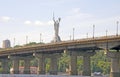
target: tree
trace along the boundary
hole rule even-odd
[[[58,65],[59,63],[58,70],[61,72],[65,72],[67,67],[68,69],[69,67],[70,58],[69,55],[65,54],[67,53],[62,53],[62,57],[60,59]]]
[[[98,51],[100,52],[96,52],[96,54],[91,58],[91,62],[92,72],[100,72],[104,74],[109,74],[110,70],[110,66],[111,62],[110,61],[104,53],[104,51]]]

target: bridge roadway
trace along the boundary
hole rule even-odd
[[[90,61],[90,57],[94,55],[96,50],[105,50],[105,54],[109,57],[111,58],[112,65],[111,66],[111,77],[120,77],[120,63],[119,61],[120,55],[119,51],[120,47],[120,35],[116,36],[114,35],[112,36],[107,36],[91,38],[82,39],[74,40],[65,41],[53,43],[44,44],[40,44],[28,46],[24,46],[16,48],[12,48],[0,49],[0,57],[2,64],[2,68],[4,68],[3,73],[7,73],[9,71],[5,71],[9,68],[7,68],[7,63],[6,63],[9,59],[13,61],[13,73],[15,74],[19,73],[19,60],[23,60],[25,61],[24,70],[25,68],[24,73],[30,73],[30,65],[29,65],[31,58],[35,57],[38,58],[38,74],[45,74],[45,61],[44,63],[45,58],[50,58],[51,60],[50,74],[57,74],[57,59],[61,56],[60,53],[68,53],[66,54],[70,55],[70,64],[69,71],[71,75],[77,75],[77,69],[76,65],[77,61],[77,56],[83,56],[83,75],[88,76],[92,75],[91,74]],[[118,52],[111,52],[108,50],[115,50]]]

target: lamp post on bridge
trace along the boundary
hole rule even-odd
[[[40,44],[42,42],[41,38],[42,34],[40,32]]]
[[[108,31],[107,29],[106,32],[106,39],[107,37],[108,33],[107,35]]]
[[[75,28],[73,28],[73,41],[74,39],[74,34]]]
[[[93,39],[94,39],[95,27],[95,25],[93,25]]]
[[[14,37],[13,41],[14,39],[14,42],[13,45],[14,43],[13,47],[15,47],[15,43],[16,39]]]
[[[116,36],[118,36],[118,27],[119,21],[117,21],[116,24],[117,24],[116,31]]]
[[[28,36],[26,36],[26,44],[28,44]]]
[[[88,40],[88,33],[86,33],[86,36]]]

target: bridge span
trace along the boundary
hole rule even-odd
[[[83,56],[83,71],[82,75],[85,76],[91,76],[90,58],[92,56],[95,54],[96,50],[104,50],[106,55],[111,58],[112,65],[111,66],[111,71],[110,76],[113,77],[120,77],[120,61],[119,63],[120,55],[120,51],[119,53],[120,47],[120,35],[116,36],[112,35],[114,36],[107,36],[92,38],[83,39],[73,40],[58,42],[55,43],[41,44],[29,46],[24,46],[16,48],[12,48],[0,49],[0,60],[2,64],[3,72],[3,74],[7,74],[9,71],[8,64],[7,64],[10,60],[12,61],[13,73],[15,74],[19,74],[19,60],[24,60],[25,63],[24,68],[25,66],[24,71],[25,74],[29,74],[30,72],[30,60],[34,57],[36,57],[38,60],[38,74],[45,74],[45,60],[46,58],[50,58],[51,59],[50,72],[51,75],[56,75],[57,73],[57,67],[58,69],[57,62],[58,61],[57,59],[61,57],[61,53],[68,53],[66,54],[70,55],[70,65],[69,70],[70,68],[69,74],[72,75],[77,75],[77,66],[76,68],[77,62],[77,56]],[[112,52],[109,50],[117,50],[113,52]]]

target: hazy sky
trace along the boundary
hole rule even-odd
[[[56,21],[59,18],[57,17],[61,17],[60,28],[59,34],[62,40],[69,40],[72,35],[73,31],[73,28],[75,28],[75,33],[74,31],[75,37],[75,39],[85,38],[87,33],[88,33],[88,37],[92,37],[92,33],[93,23],[95,26],[95,36],[104,36],[106,32],[107,29],[108,31],[108,35],[112,35],[116,34],[116,21],[118,21],[120,22],[120,0],[0,0],[0,44],[0,48],[3,40],[7,39],[11,40],[11,44],[13,45],[13,41],[15,37],[15,44],[25,44],[26,42],[26,36],[28,36],[28,42],[39,42],[40,40],[40,33],[42,34],[42,38],[43,42],[49,42],[53,39],[54,33],[54,28],[52,19],[53,17],[53,13],[54,11]],[[120,24],[119,25],[119,31],[120,29]],[[120,30],[119,33],[120,35]]]

